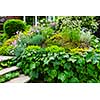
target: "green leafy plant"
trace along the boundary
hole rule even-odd
[[[36,46],[29,46],[22,52],[24,53],[21,53],[20,57],[14,59],[13,61],[15,61],[18,67],[20,67],[24,73],[25,74],[30,76],[31,80],[31,82],[50,82],[55,83],[53,82],[72,83],[99,83],[100,81],[100,74],[99,76],[100,68],[100,50],[93,49],[91,50],[85,50],[76,52],[77,50],[73,52],[64,52],[66,51],[62,48],[57,46],[52,46],[47,48],[43,48]]]
[[[41,27],[41,28],[40,32],[45,39],[46,41],[46,39],[51,37],[54,33],[54,30],[49,26],[45,26],[47,27]]]
[[[3,28],[5,33],[8,34],[9,37],[13,36],[16,32],[25,31],[26,27],[26,24],[21,20],[14,19],[10,19],[8,20],[4,23]]]
[[[60,47],[57,46],[57,45],[53,45],[51,46],[46,48],[46,51],[49,52],[64,52],[66,50],[64,48]]]
[[[63,28],[62,35],[68,40],[66,41],[73,42],[80,42],[80,29],[78,28],[72,29],[74,28],[65,28],[64,30]]]
[[[14,35],[16,36],[12,36],[11,38],[3,40],[3,41],[0,47],[0,55],[6,55],[6,56],[10,55],[14,55],[14,50],[16,46],[16,42],[18,38],[18,35]]]
[[[90,43],[90,42],[93,37],[94,36],[90,33],[92,32],[81,32],[80,40],[81,42]]]
[[[44,37],[43,36],[38,34],[39,35],[34,35],[33,33],[31,34],[24,34],[22,33],[19,37],[18,41],[17,42],[18,46],[19,44],[28,45],[41,45],[44,40]]]
[[[48,46],[55,45],[62,46],[63,45],[65,41],[61,34],[56,34],[52,36],[45,41],[45,44]]]
[[[3,82],[9,81],[9,80],[19,76],[20,74],[17,70],[16,72],[12,72],[11,74],[11,72],[6,74],[2,76],[0,76],[0,83],[5,83]]]
[[[62,29],[66,27],[73,28],[80,28],[81,30],[85,29],[86,31],[90,31],[95,32],[97,29],[97,25],[98,25],[95,19],[95,16],[59,16],[57,20],[57,29],[58,31],[62,31]]]
[[[4,46],[4,45],[0,47],[0,55],[9,56],[14,55],[14,48],[16,47],[12,46]]]
[[[44,37],[41,35],[37,35],[30,37],[30,39],[28,44],[33,45],[42,45],[43,41],[44,41]]]
[[[94,35],[90,42],[90,46],[93,48],[98,49],[100,49],[100,38],[98,38],[95,36]]]
[[[5,42],[8,38],[7,34],[3,33],[4,34],[0,34],[0,44],[1,46],[4,42],[4,40]]]
[[[13,36],[10,38],[4,41],[2,45],[6,46],[10,46],[13,45],[13,42],[17,41],[18,37],[18,35],[14,35],[16,36]],[[15,43],[15,45],[16,45],[16,44]]]
[[[51,37],[45,41],[46,46],[56,45],[59,46],[63,47],[67,49],[78,47],[79,47],[80,43],[80,34],[79,30],[74,30],[76,29],[73,30],[69,29],[65,29],[62,33],[56,34]]]
[[[44,37],[41,35],[27,34],[20,33],[19,38],[18,38],[14,52],[16,56],[19,56],[27,46],[31,45],[35,45],[42,46],[42,44],[44,41]]]

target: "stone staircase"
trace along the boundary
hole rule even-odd
[[[19,77],[12,79],[9,81],[5,83],[26,83],[31,79],[29,77],[24,75],[25,74],[21,74]]]
[[[6,82],[3,83],[26,83],[30,81],[30,80],[29,76],[25,76],[24,74],[20,74],[19,76],[10,80]],[[17,66],[13,66],[11,67],[5,68],[1,70],[0,71],[0,76],[2,76],[10,72],[20,71],[20,68],[16,67]],[[10,56],[0,56],[0,61],[3,61],[8,60],[14,58]]]

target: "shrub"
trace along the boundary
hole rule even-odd
[[[10,37],[16,33],[18,31],[25,31],[26,27],[26,24],[21,20],[14,19],[10,19],[8,20],[4,23],[4,24],[3,28],[5,33],[7,33],[9,37]]]
[[[29,44],[32,45],[42,45],[43,41],[44,41],[44,37],[41,35],[34,35],[36,36],[32,36],[29,41]]]
[[[26,34],[22,34],[24,33],[20,34],[18,39],[17,42],[16,47],[14,51],[16,56],[20,56],[20,55],[27,46],[32,45],[36,45],[41,46],[44,41],[44,39],[42,35]]]
[[[17,41],[18,37],[16,34],[15,36],[13,36],[10,38],[4,41],[3,45],[7,46],[12,45],[13,45],[13,42],[16,41]]]
[[[54,33],[54,30],[49,26],[45,26],[47,27],[41,27],[40,34],[41,32],[41,34],[45,39],[45,40],[51,37]]]
[[[95,36],[94,35],[90,42],[90,46],[93,48],[98,49],[100,49],[100,38],[98,38]]]
[[[58,52],[64,52],[66,50],[64,48],[60,47],[57,46],[57,45],[53,45],[51,46],[46,48],[46,51],[49,52],[57,53]]]
[[[96,49],[91,50],[87,50],[81,51],[79,49],[77,53],[75,49],[73,52],[66,52],[62,49],[56,46],[49,47],[45,49],[38,47],[33,46],[28,46],[22,54],[17,58],[13,60],[16,61],[18,67],[20,67],[25,74],[30,76],[31,78],[31,82],[51,82],[74,83],[99,83],[100,81],[100,50],[94,50]]]
[[[59,18],[58,16],[57,23],[57,30],[63,31],[62,30],[63,28],[68,27],[73,28],[77,28],[77,27],[81,29],[81,30],[85,29],[86,31],[90,31],[95,32],[97,29],[97,25],[98,25],[96,21],[94,16],[60,16]]]
[[[0,47],[0,55],[8,55],[6,56],[10,55],[14,55],[14,50],[16,46],[16,42],[18,38],[18,35],[14,35],[16,36],[13,36],[9,39],[7,39],[3,41],[1,46]]]
[[[64,39],[61,34],[56,34],[52,36],[45,41],[45,43],[47,46],[56,45],[60,46],[64,44]]]
[[[44,40],[44,37],[43,36],[38,34],[39,35],[29,34],[24,34],[22,33],[19,37],[17,44],[18,42],[18,46],[19,44],[28,45],[41,45]]]
[[[63,47],[67,49],[72,48],[79,47],[80,42],[79,39],[80,39],[77,34],[78,33],[74,33],[74,30],[72,35],[68,35],[72,33],[67,33],[67,32],[53,35],[53,36],[46,40],[45,43],[47,46],[55,45]],[[78,36],[76,38],[73,36]]]
[[[3,33],[4,34],[0,34],[0,44],[1,46],[4,42],[4,40],[5,42],[8,38],[7,34]]]
[[[93,36],[91,32],[87,31],[89,32],[80,31],[80,29],[78,28],[73,29],[69,28],[64,28],[66,29],[63,29],[62,33],[53,35],[53,36],[46,40],[45,44],[48,46],[55,45],[62,46],[62,47],[70,49],[71,48],[78,48],[76,47],[81,48],[87,48],[85,47],[89,48],[92,40],[94,36]]]
[[[29,46],[25,49],[28,51],[33,50],[38,50],[42,48],[38,46],[35,46],[31,45],[33,46]]]
[[[14,55],[14,46],[9,46],[5,45],[7,46],[4,45],[0,47],[0,55],[9,56],[10,55]]]
[[[40,20],[40,23],[38,23],[38,26],[34,26],[31,30],[33,32],[35,32],[33,33],[37,35],[38,34],[43,36],[45,40],[48,38],[50,38],[54,33],[55,32],[52,25],[51,26],[49,22],[43,22],[46,20]]]
[[[76,43],[80,42],[80,37],[81,33],[80,35],[80,29],[78,28],[73,28],[75,29],[71,28],[65,27],[67,28],[63,29],[62,34],[67,40],[67,41],[72,42],[78,42]]]

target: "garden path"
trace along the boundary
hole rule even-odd
[[[19,77],[15,78],[12,79],[4,83],[26,83],[30,80],[29,76],[25,76],[24,74],[20,74]],[[5,68],[1,70],[0,71],[0,76],[2,76],[10,72],[13,72],[19,70],[20,72],[20,68],[16,67],[17,66],[13,66],[11,67]],[[14,58],[11,56],[0,56],[0,62]]]

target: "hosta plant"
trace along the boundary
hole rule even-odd
[[[44,82],[61,83],[99,83],[100,81],[100,50],[93,49],[80,51],[76,52],[77,50],[72,51],[68,52],[64,52],[66,51],[62,48],[56,46],[52,46],[47,48],[43,48],[36,46],[28,46],[20,56],[21,57],[16,58],[13,60],[17,65],[17,66],[21,68],[24,73],[25,74],[30,76],[31,80],[31,82]]]

